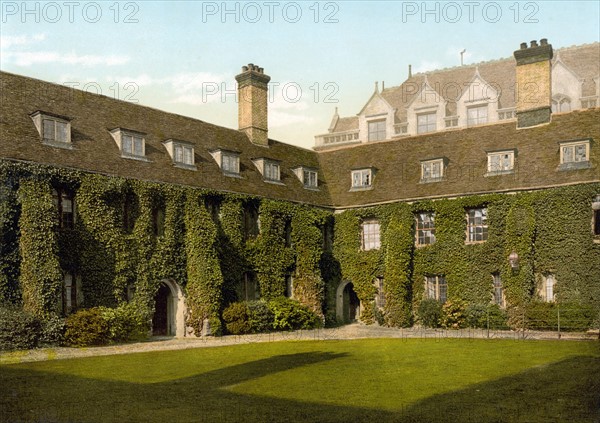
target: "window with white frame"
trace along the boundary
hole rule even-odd
[[[448,128],[457,127],[458,125],[458,116],[451,116],[445,118],[445,127]]]
[[[498,113],[498,119],[500,120],[504,120],[513,119],[515,116],[515,111],[514,109],[511,109],[507,110],[499,110]]]
[[[126,133],[121,133],[121,146],[122,154],[126,156],[145,157],[145,141],[143,136],[134,134]]]
[[[589,161],[589,154],[590,144],[589,140],[582,140],[580,141],[576,141],[560,143],[560,161],[561,165],[568,164],[584,163]]]
[[[497,173],[508,173],[513,171],[514,167],[514,150],[506,150],[508,151],[487,152],[487,169],[488,173],[492,174]]]
[[[274,181],[279,181],[280,179],[280,167],[279,163],[271,161],[265,160],[264,163],[264,178],[265,180]]]
[[[71,126],[69,118],[45,113],[41,111],[37,111],[30,115],[42,139],[43,143],[58,147],[70,149],[72,148],[71,141]]]
[[[373,141],[382,140],[386,139],[386,120],[385,119],[381,120],[372,121],[368,122],[368,141]]]
[[[379,249],[381,244],[380,239],[380,226],[379,221],[374,219],[370,219],[362,222],[361,227],[361,240],[362,250],[366,251],[375,249]]]
[[[488,108],[487,104],[481,106],[469,107],[467,110],[467,125],[470,126],[484,124],[488,122]]]
[[[365,188],[370,188],[372,185],[372,169],[362,169],[358,170],[353,170],[351,173],[352,184],[352,188],[356,189]]]
[[[384,281],[383,277],[380,276],[375,278],[373,282],[376,289],[375,299],[375,303],[376,307],[380,308],[384,308],[386,303],[385,293],[384,286]]]
[[[317,171],[307,169],[303,169],[303,179],[304,187],[309,188],[317,188],[318,184],[318,177]]]
[[[64,315],[74,312],[81,303],[80,298],[82,294],[80,291],[81,280],[78,276],[74,276],[72,273],[66,272],[63,274],[62,295],[62,310]]]
[[[554,302],[555,298],[555,290],[556,280],[554,274],[547,274],[542,276],[542,282],[539,290],[539,294],[544,301],[549,302]]]
[[[437,118],[435,112],[431,113],[421,114],[417,115],[417,133],[422,133],[431,132],[436,130],[436,124]]]
[[[553,113],[558,113],[567,112],[571,111],[571,101],[569,97],[562,95],[555,95],[552,99],[552,104],[551,108]]]
[[[416,242],[417,246],[431,245],[435,243],[435,212],[422,212],[416,214]]]
[[[473,243],[487,241],[488,237],[487,212],[487,208],[483,207],[484,208],[475,208],[467,210],[467,242]]]
[[[221,152],[221,168],[224,173],[229,174],[233,174],[237,175],[240,171],[240,166],[239,155],[234,153],[226,152]]]
[[[444,159],[434,159],[436,160],[421,161],[421,179],[423,182],[441,180],[444,176]]]
[[[184,165],[193,166],[194,164],[194,148],[191,146],[180,144],[174,144],[174,159],[175,163],[184,164]]]
[[[445,303],[447,299],[447,283],[444,275],[432,275],[428,276],[425,276],[426,294],[427,298],[436,300],[442,303]]]
[[[500,275],[499,273],[495,273],[492,275],[493,281],[493,303],[504,309],[505,306],[505,300],[504,291]]]

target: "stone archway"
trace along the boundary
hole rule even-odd
[[[152,334],[156,336],[169,336],[184,337],[186,333],[185,322],[186,311],[185,300],[182,289],[173,279],[166,279],[161,281],[154,298],[155,304],[155,312],[152,319]]]
[[[354,289],[353,283],[349,281],[342,281],[339,285],[336,292],[336,318],[339,322],[348,323],[356,320],[360,317],[361,309],[360,301]]]

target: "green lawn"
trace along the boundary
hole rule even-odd
[[[306,341],[250,344],[222,347],[144,353],[7,365],[0,366],[0,422],[229,422],[415,422],[600,422],[600,351],[598,342],[442,339],[369,339],[342,341]]]

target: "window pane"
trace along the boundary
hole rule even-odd
[[[575,161],[578,162],[582,161],[586,161],[586,145],[578,145],[576,146],[575,147]]]
[[[134,150],[133,154],[137,156],[143,156],[143,139],[139,137],[135,137],[133,138],[134,142]]]
[[[57,141],[64,142],[68,142],[68,133],[67,129],[68,125],[66,123],[62,122],[56,122],[56,133]]]
[[[175,162],[182,163],[183,161],[183,149],[182,147],[177,145],[176,147],[175,145]]]
[[[184,150],[184,156],[183,160],[185,164],[192,165],[193,165],[193,152],[192,148],[188,147],[184,147],[183,152]]]
[[[55,140],[55,121],[46,119],[44,120],[43,121],[43,138],[46,140]]]
[[[574,160],[574,148],[570,146],[568,147],[563,147],[563,161],[566,163],[575,161]]]
[[[132,137],[128,135],[123,135],[122,140],[122,149],[124,153],[127,153],[132,154]]]

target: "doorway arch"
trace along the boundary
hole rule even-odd
[[[348,323],[355,321],[360,317],[361,309],[360,301],[354,289],[353,283],[350,281],[342,281],[337,288],[336,297],[336,318],[339,322]]]
[[[154,297],[155,305],[155,311],[152,320],[152,334],[156,336],[168,336],[185,337],[185,322],[186,310],[183,292],[179,285],[173,279],[166,279],[161,281]]]

